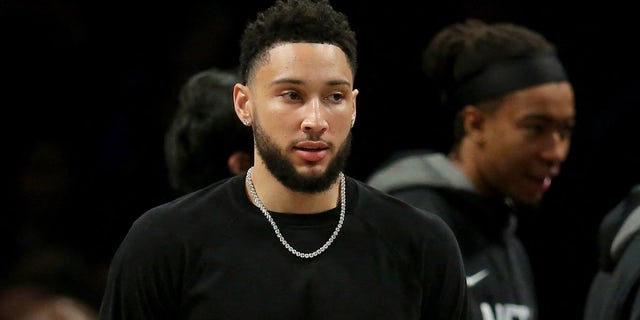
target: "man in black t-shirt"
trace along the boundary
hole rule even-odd
[[[255,163],[247,172],[221,181],[150,210],[136,220],[112,259],[99,319],[407,319],[429,319],[452,320],[466,318],[466,288],[461,255],[455,237],[444,221],[342,174],[350,151],[351,129],[355,121],[358,90],[354,88],[356,65],[356,40],[345,16],[332,8],[326,0],[279,0],[245,28],[241,43],[241,82],[235,85],[233,95],[236,114],[242,123],[253,128]]]

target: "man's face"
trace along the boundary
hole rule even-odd
[[[549,187],[552,179],[559,173],[561,164],[565,161],[569,151],[571,134],[575,121],[574,96],[573,89],[568,82],[541,85],[517,91],[507,96],[494,114],[487,115],[480,134],[484,144],[476,162],[482,185],[493,193],[504,194],[524,203],[535,204],[539,202]]]
[[[267,60],[260,63],[249,85],[251,92],[251,107],[254,124],[254,133],[258,158],[255,162],[262,161],[277,179],[286,186],[296,191],[309,192],[319,192],[329,188],[345,165],[350,151],[350,132],[356,109],[355,101],[358,91],[353,89],[353,75],[344,52],[333,44],[287,43],[270,49]]]

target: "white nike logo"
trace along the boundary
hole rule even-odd
[[[466,276],[466,282],[468,287],[472,287],[489,275],[489,270],[485,269],[482,270],[470,276]]]

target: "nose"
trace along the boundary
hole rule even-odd
[[[328,123],[324,113],[324,110],[320,99],[311,99],[308,104],[304,108],[304,118],[301,124],[301,128],[304,132],[312,134],[320,134],[324,132],[328,129]]]
[[[553,165],[558,165],[564,162],[567,158],[570,146],[570,138],[555,130],[550,136],[548,140],[548,143],[544,146],[541,154],[543,159],[547,161]]]

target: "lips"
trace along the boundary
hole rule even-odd
[[[546,192],[549,188],[551,184],[553,178],[549,175],[546,176],[542,177],[537,177],[532,179],[535,185],[535,188],[540,192]]]
[[[304,141],[306,142],[301,142],[295,145],[294,149],[297,155],[304,160],[312,162],[320,161],[325,158],[328,153],[329,148],[327,144],[323,142],[319,141]]]

